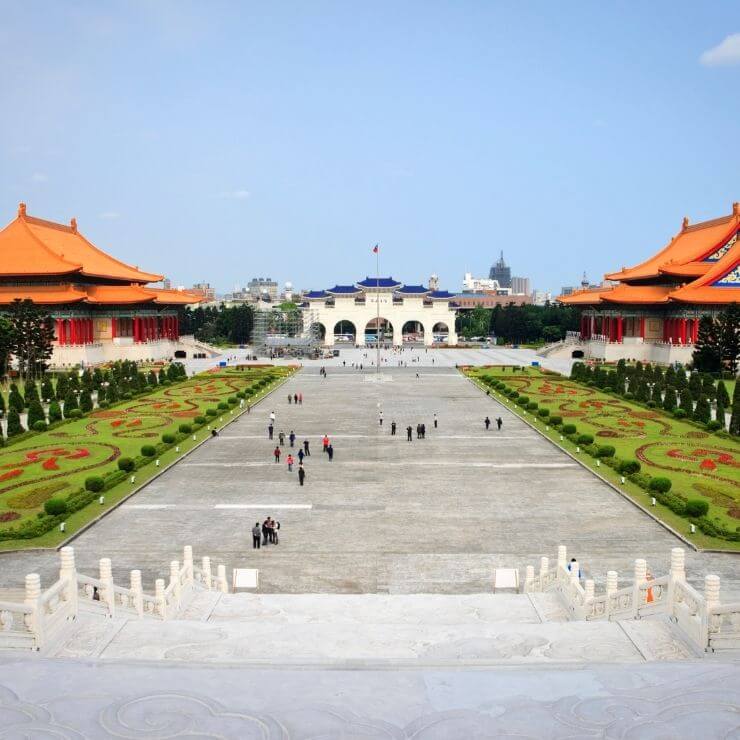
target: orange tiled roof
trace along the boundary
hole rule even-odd
[[[185,305],[203,302],[206,299],[202,293],[195,293],[188,291],[182,291],[170,289],[161,289],[147,288],[147,291],[155,295],[155,302],[159,304],[180,305]]]
[[[16,299],[28,299],[40,304],[63,304],[80,302],[86,299],[87,295],[83,289],[79,289],[69,283],[61,285],[17,286],[0,286],[0,305],[6,305],[12,303]]]
[[[671,291],[674,290],[675,286],[667,285],[638,285],[620,284],[601,296],[601,301],[612,303],[643,304],[651,304],[664,303],[668,302]]]
[[[707,304],[719,304],[740,303],[740,242],[735,242],[731,249],[700,278],[672,292],[670,296],[671,300],[688,303]]]
[[[25,204],[20,204],[17,218],[0,233],[0,275],[43,275],[79,273],[87,276],[142,283],[160,281],[163,276],[143,272],[114,258],[97,248],[78,232],[75,218],[69,226],[33,217],[27,215]]]
[[[153,302],[155,297],[153,292],[137,284],[126,285],[114,285],[108,286],[96,285],[86,286],[87,298],[87,302],[93,304],[124,304],[147,303]]]
[[[610,280],[626,281],[639,280],[659,277],[662,273],[680,276],[695,277],[711,267],[711,262],[702,263],[706,266],[701,268],[702,261],[712,256],[713,251],[720,249],[724,243],[734,235],[740,227],[740,203],[734,203],[732,213],[728,216],[692,225],[685,218],[681,231],[658,253],[646,261],[632,268],[624,268],[620,271],[604,276]]]
[[[555,300],[568,305],[594,305],[599,303],[605,293],[611,292],[614,288],[610,286],[606,286],[602,288],[579,290],[567,295],[561,295]]]

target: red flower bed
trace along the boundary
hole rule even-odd
[[[57,464],[57,457],[49,457],[42,465],[43,470],[58,470],[59,468]]]
[[[20,518],[22,516],[18,512],[12,511],[7,511],[0,514],[0,522],[7,522],[15,520]]]
[[[0,475],[0,481],[8,480],[18,476],[22,474],[23,470],[21,469],[14,469]]]

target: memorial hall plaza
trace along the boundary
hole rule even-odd
[[[214,564],[260,568],[260,591],[290,593],[469,593],[491,591],[493,568],[538,565],[540,555],[555,556],[557,545],[566,544],[585,574],[602,582],[609,568],[631,579],[634,557],[645,557],[651,570],[665,572],[671,547],[684,546],[681,541],[477,388],[452,367],[416,367],[384,369],[385,383],[370,382],[373,373],[330,366],[326,380],[315,367],[303,369],[275,392],[73,541],[80,572],[95,573],[99,557],[111,557],[115,578],[127,578],[129,569],[139,568],[149,589],[155,577],[166,577],[166,563],[182,554],[182,545],[191,544],[196,556],[209,555]],[[59,561],[55,552],[0,553],[0,587],[21,587],[26,572],[39,572],[45,585],[56,577]],[[721,575],[724,599],[740,592],[735,556],[692,552],[687,548],[688,579],[698,586],[707,572]],[[286,467],[287,441],[279,465],[272,458],[279,431],[297,433],[296,447],[308,438],[312,455],[305,460],[307,478],[304,488]],[[281,522],[279,545],[252,550],[250,529],[269,515]],[[321,452],[322,435],[328,434],[336,451],[332,462]],[[275,442],[267,438],[270,411],[276,411]],[[288,393],[303,393],[303,405],[287,404]],[[416,425],[426,424],[426,439],[416,439]],[[495,422],[487,433],[482,422],[487,415]],[[406,441],[406,426],[413,427],[413,442]],[[502,431],[496,431],[495,417],[503,418]],[[391,421],[397,422],[397,436],[390,436]]]

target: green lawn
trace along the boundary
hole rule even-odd
[[[227,399],[242,391],[248,394],[246,403],[253,404],[272,389],[273,385],[254,387],[266,375],[278,382],[293,372],[290,368],[262,367],[239,370],[227,369],[211,371],[143,396],[92,412],[83,418],[63,424],[49,431],[29,436],[15,444],[0,449],[0,519],[13,517],[10,521],[0,522],[0,532],[34,520],[48,498],[64,498],[79,491],[89,476],[106,474],[117,470],[117,461],[123,457],[143,459],[142,445],[157,445],[158,468],[153,461],[136,470],[134,485],[129,477],[103,493],[105,503],[101,506],[97,500],[66,518],[66,533],[55,529],[32,539],[0,540],[0,550],[56,545],[72,533],[128,495],[137,487],[184,454],[210,433],[206,426],[222,426],[240,413],[239,404],[228,404]],[[178,432],[180,425],[193,423],[195,418],[214,408],[218,410],[218,416],[208,418],[207,423],[190,434]],[[162,434],[176,434],[176,445],[162,443]],[[217,409],[220,403],[229,408]]]
[[[672,482],[672,492],[685,499],[702,498],[709,502],[708,519],[731,531],[740,531],[740,445],[737,441],[712,434],[689,422],[678,420],[658,409],[649,409],[560,376],[529,368],[522,372],[492,368],[466,369],[467,374],[486,390],[485,379],[502,381],[554,415],[560,415],[565,423],[575,424],[578,432],[593,435],[596,445],[614,445],[618,458],[639,460],[644,472],[654,477],[668,477]],[[549,426],[546,421],[521,407],[495,390],[491,390],[492,395],[535,426],[538,430],[572,453],[580,455],[583,462],[591,467],[700,547],[740,551],[740,543],[690,532],[690,522],[659,503],[653,508],[650,494],[629,480],[621,485],[621,476],[604,464],[597,466],[596,459],[581,451],[576,453],[576,445]]]

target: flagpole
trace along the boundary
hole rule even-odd
[[[377,364],[376,372],[376,376],[379,382],[380,366],[380,310],[379,305],[380,289],[379,282],[380,278],[379,263],[379,245],[376,245],[376,305],[377,309],[376,328],[376,351],[377,355],[376,366]]]

